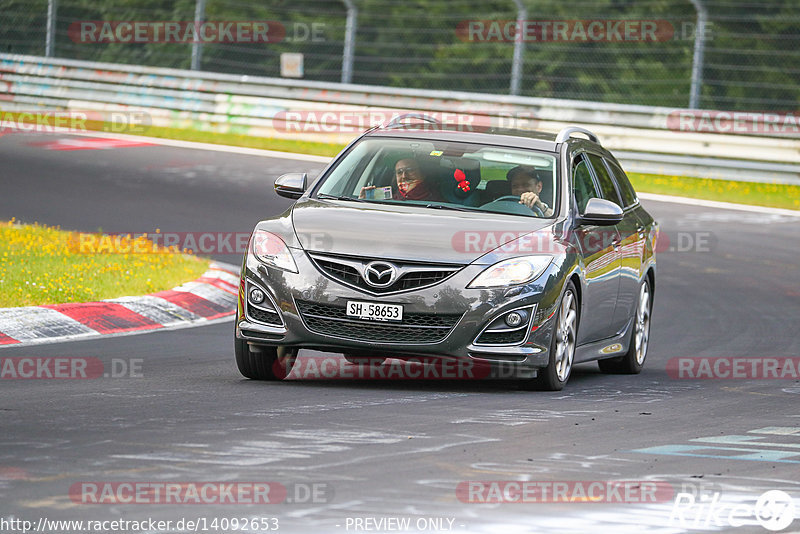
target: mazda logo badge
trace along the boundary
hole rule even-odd
[[[391,285],[395,282],[397,275],[397,271],[394,265],[386,262],[374,261],[367,264],[364,269],[363,277],[368,285],[378,288],[385,288]]]

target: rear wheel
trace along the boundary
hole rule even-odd
[[[246,341],[235,338],[235,353],[237,366],[241,374],[247,378],[258,380],[282,380],[289,374],[296,360],[298,349],[280,346],[276,347],[264,346],[260,352],[252,351]]]
[[[641,372],[646,358],[649,341],[650,319],[652,308],[652,292],[649,279],[645,278],[641,285],[631,339],[627,353],[621,357],[602,360],[597,361],[600,369],[603,373],[631,374],[637,374]]]
[[[560,391],[568,381],[572,368],[576,345],[578,322],[579,318],[578,303],[574,284],[570,281],[561,299],[558,310],[554,316],[556,320],[551,340],[548,365],[538,371],[537,377],[526,383],[527,388],[549,391]]]

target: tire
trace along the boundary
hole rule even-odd
[[[554,330],[551,339],[548,366],[538,370],[536,377],[524,383],[526,388],[547,391],[560,391],[567,384],[572,369],[576,345],[579,316],[577,293],[573,282],[569,281],[562,297],[555,315]]]
[[[297,349],[285,347],[264,347],[262,352],[251,351],[246,341],[239,339],[235,337],[235,353],[237,366],[240,372],[244,377],[255,380],[264,380],[275,381],[284,379],[291,371],[297,357]]]
[[[357,356],[349,354],[343,354],[343,356],[348,363],[355,365],[368,365],[377,366],[381,365],[385,362],[386,358],[382,357]]]
[[[652,309],[652,291],[649,279],[646,276],[640,288],[628,352],[621,357],[598,360],[598,366],[602,372],[612,374],[637,374],[641,372],[645,362],[649,341],[650,320]]]

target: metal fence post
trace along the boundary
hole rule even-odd
[[[704,56],[706,32],[708,13],[701,0],[691,0],[697,12],[697,21],[695,31],[695,35],[691,82],[689,109],[698,109],[700,102],[700,93],[702,88]]]
[[[523,37],[524,33],[522,29],[525,23],[527,16],[527,12],[521,0],[514,0],[517,10],[517,14],[514,49],[513,53],[511,79],[510,82],[510,95],[519,95],[523,68],[524,41]]]
[[[197,37],[199,34],[200,24],[204,21],[205,15],[205,8],[206,0],[196,0],[196,5],[194,21],[195,27],[195,40],[192,44],[191,55],[191,70],[200,70],[202,58],[202,44]]]
[[[347,9],[345,37],[342,64],[341,83],[351,83],[352,79],[353,65],[354,57],[355,39],[357,28],[357,16],[358,12],[357,8],[352,0],[342,0]]]
[[[46,57],[54,57],[55,39],[55,31],[57,11],[57,0],[48,0],[47,24],[46,29],[46,42],[45,53]]]

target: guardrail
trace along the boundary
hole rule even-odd
[[[628,170],[634,171],[770,182],[800,183],[800,132],[776,136],[686,132],[673,130],[678,109],[458,92],[434,91],[279,79],[7,54],[0,54],[0,109],[54,109],[93,110],[103,113],[135,109],[148,113],[153,125],[241,133],[265,137],[287,137],[342,143],[354,138],[359,128],[345,125],[342,111],[370,114],[376,110],[417,111],[475,116],[493,123],[556,132],[570,124],[588,125],[604,145],[615,151]],[[308,128],[310,112],[331,112],[340,122]],[[287,113],[297,113],[300,121],[287,127]]]

